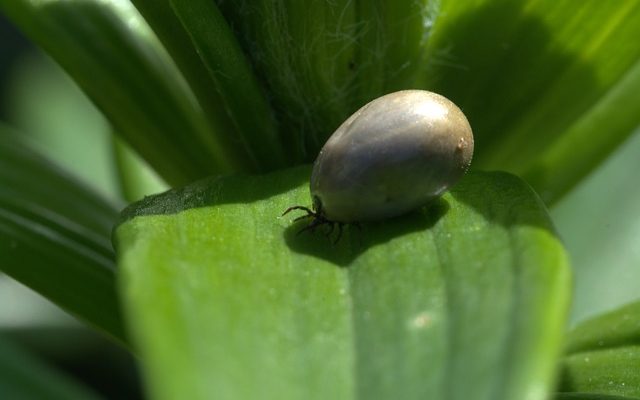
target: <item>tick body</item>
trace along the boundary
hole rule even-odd
[[[308,210],[308,216],[315,218],[310,225],[315,226],[328,223],[347,223],[380,220],[404,214],[425,204],[440,196],[466,172],[472,159],[474,141],[470,125],[461,110],[448,99],[435,93],[419,90],[406,90],[386,95],[372,101],[361,108],[350,117],[333,133],[320,152],[313,166],[310,188],[314,211]]]

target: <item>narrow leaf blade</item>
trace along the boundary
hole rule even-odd
[[[264,95],[255,86],[252,71],[248,70],[244,56],[235,43],[235,39],[224,21],[217,20],[206,12],[198,15],[194,22],[184,25],[175,13],[169,0],[132,0],[162,42],[185,78],[203,110],[212,128],[212,134],[216,135],[224,145],[226,150],[233,152],[254,170],[260,168],[271,169],[275,166],[282,165],[284,160],[280,143],[276,141],[276,126],[271,111],[265,102]],[[201,58],[202,47],[212,47],[209,53],[218,51],[216,47],[220,46],[224,56],[215,60],[213,65],[204,63],[205,58]],[[253,107],[230,107],[227,96],[242,97],[246,101],[259,106],[258,110],[247,111]],[[239,96],[235,92],[229,93],[229,79],[237,85],[249,90]],[[221,64],[229,65],[229,61],[240,69],[221,69]],[[245,130],[256,120],[258,129]],[[204,5],[208,8],[215,7],[215,3]],[[238,74],[242,74],[241,79],[236,79]],[[270,157],[263,156],[271,151]],[[203,29],[207,33],[200,34]],[[186,3],[187,9],[192,10]]]
[[[600,350],[579,352],[565,357],[562,362],[562,376],[559,387],[562,392],[583,392],[621,396],[640,397],[640,377],[638,373],[640,369],[640,346],[627,346]]]
[[[570,332],[567,339],[567,353],[571,354],[586,351],[595,350],[634,345],[640,346],[640,302],[634,302],[608,313],[590,319],[581,323]]]
[[[7,132],[5,127],[0,129],[0,269],[7,274],[38,292],[79,318],[93,325],[119,341],[124,342],[125,335],[120,315],[119,302],[115,288],[115,270],[114,253],[110,243],[111,228],[117,217],[117,207],[105,201],[39,155],[18,141],[16,134]]]
[[[562,378],[560,384],[560,390],[568,392],[582,392],[600,394],[640,397],[640,377],[638,373],[640,369],[640,302],[634,302],[608,313],[592,318],[581,323],[570,332],[567,339],[567,354],[562,361]]]
[[[243,146],[257,166],[256,170],[268,171],[285,165],[284,152],[273,113],[251,67],[233,33],[222,15],[213,1],[203,0],[170,0],[172,7],[191,39],[192,44],[206,67],[209,75],[222,99],[220,106],[229,114],[238,134],[236,141]]]
[[[621,396],[614,396],[601,394],[587,393],[558,393],[554,398],[557,400],[639,400],[635,397]]]

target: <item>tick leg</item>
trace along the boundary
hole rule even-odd
[[[323,221],[316,219],[315,219],[305,227],[298,231],[297,234],[298,235],[299,235],[304,232],[310,230],[312,233],[317,227],[317,226],[322,224],[324,222]]]
[[[307,215],[303,215],[294,219],[293,222],[295,222],[306,219],[315,217],[315,215],[313,214],[305,214]]]
[[[282,215],[283,216],[294,210],[303,210],[307,212],[307,213],[311,215],[315,215],[315,214],[312,210],[307,207],[301,206],[291,206],[293,207],[289,207],[287,210],[286,209]]]
[[[335,223],[328,222],[327,224],[329,227],[328,231],[325,234],[325,235],[328,239],[333,232],[335,227]]]

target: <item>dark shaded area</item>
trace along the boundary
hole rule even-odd
[[[102,396],[106,399],[128,399],[135,400],[144,398],[142,388],[140,384],[140,377],[135,360],[129,352],[88,329],[76,328],[46,328],[23,329],[6,329],[1,331],[2,336],[18,344],[29,351],[32,355],[42,360],[53,369],[60,371],[76,379]]]
[[[7,99],[5,94],[9,85],[8,79],[8,75],[14,67],[15,60],[31,49],[31,46],[20,32],[8,22],[2,13],[0,13],[0,120],[7,120],[7,107],[9,99]]]
[[[131,354],[109,343],[105,342],[103,346],[95,346],[77,357],[53,359],[54,365],[72,375],[83,382],[108,399],[126,399],[133,400],[145,398],[141,384],[141,378],[136,361]]]
[[[601,94],[593,69],[578,56],[561,49],[543,20],[534,15],[526,14],[525,3],[508,0],[486,2],[480,7],[472,8],[457,19],[440,27],[439,42],[431,55],[427,78],[429,89],[444,95],[456,103],[464,112],[471,123],[476,141],[476,160],[473,166],[482,168],[491,156],[492,148],[506,137],[521,120],[522,116],[534,108],[541,106],[550,89],[557,84],[582,87],[584,96],[576,96],[575,91],[558,92],[554,102],[567,106],[547,110],[537,120],[533,121],[527,136],[527,145],[521,152],[534,156],[561,135]],[[551,136],[548,131],[549,120],[555,130]]]
[[[338,242],[334,244],[335,230],[331,235],[327,235],[326,227],[320,227],[314,232],[307,231],[299,233],[306,225],[308,221],[300,221],[293,224],[284,231],[284,239],[292,251],[310,255],[330,262],[343,267],[349,266],[354,259],[371,247],[388,242],[393,239],[411,233],[431,229],[446,213],[449,209],[449,204],[445,199],[439,198],[432,203],[408,214],[394,218],[378,222],[345,225],[343,236]]]
[[[355,3],[329,2],[319,5],[310,6],[310,13],[322,8],[325,14],[299,18],[291,14],[292,6],[277,2],[258,2],[243,0],[216,0],[217,5],[237,38],[267,96],[279,125],[290,161],[294,165],[313,161],[325,140],[352,113],[363,105],[351,106],[357,92],[354,85],[360,66],[349,52],[353,52],[359,24],[352,18],[343,22],[339,28],[326,20],[342,19],[351,12],[345,9],[356,8]],[[313,38],[300,31],[300,26],[312,18],[316,18],[327,27],[326,37]],[[335,67],[337,73],[331,78],[325,78],[321,68]],[[327,46],[326,53],[321,53],[311,46],[316,44],[320,47]]]
[[[408,214],[395,218],[374,223],[360,224],[360,228],[353,225],[347,225],[342,239],[337,244],[333,244],[331,238],[325,237],[327,231],[325,227],[320,227],[313,233],[309,232],[297,233],[309,223],[303,220],[293,224],[284,232],[284,237],[289,247],[294,251],[324,259],[341,266],[347,266],[357,257],[370,247],[387,242],[392,239],[409,233],[431,229],[441,218],[445,217],[451,206],[446,198],[440,198],[431,204]],[[482,215],[486,220],[493,224],[499,224],[507,228],[523,225],[533,226],[555,233],[551,221],[546,215],[545,206],[534,191],[523,181],[515,176],[504,172],[473,172],[466,175],[450,192],[454,200]]]

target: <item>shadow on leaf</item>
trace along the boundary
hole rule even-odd
[[[343,267],[347,267],[360,255],[372,247],[380,245],[412,233],[429,230],[446,214],[450,207],[448,202],[441,198],[418,210],[402,216],[378,222],[345,225],[343,233],[337,243],[333,243],[338,234],[337,227],[331,232],[329,226],[322,226],[313,232],[309,231],[301,232],[308,222],[303,220],[292,224],[284,231],[283,235],[287,245],[292,251],[313,256]]]

